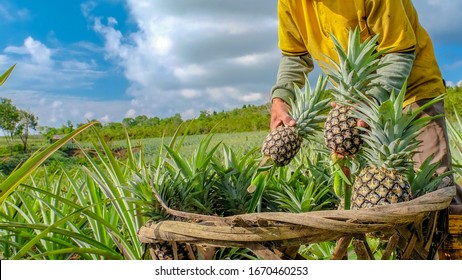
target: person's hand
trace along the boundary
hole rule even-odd
[[[272,101],[271,114],[271,118],[270,129],[273,130],[282,125],[291,126],[295,126],[296,122],[295,121],[289,114],[290,107],[286,102],[279,98],[274,98]]]

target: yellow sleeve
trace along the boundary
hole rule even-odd
[[[279,47],[284,55],[293,56],[299,56],[308,54],[303,39],[295,22],[292,14],[288,5],[282,0],[278,0],[278,25]]]
[[[370,29],[370,33],[376,34],[380,34],[379,45],[379,50],[391,48],[388,52],[407,52],[415,50],[416,42],[416,36],[404,6],[402,0],[366,0],[365,14],[367,15],[367,24]]]

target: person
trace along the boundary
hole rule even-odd
[[[314,59],[320,66],[329,61],[327,57],[336,58],[337,56],[330,33],[346,47],[349,31],[359,27],[363,40],[379,33],[378,50],[388,49],[381,59],[388,65],[378,70],[378,83],[388,91],[394,89],[399,91],[407,78],[407,88],[404,106],[411,105],[414,110],[429,100],[446,92],[445,84],[436,59],[431,39],[420,23],[417,12],[411,0],[352,0],[348,1],[338,0],[278,0],[278,25],[279,47],[282,53],[276,83],[271,91],[272,97],[271,119],[270,128],[274,129],[281,125],[294,126],[296,121],[289,116],[289,100],[294,98],[293,85],[303,86],[307,74],[314,69]],[[425,127],[419,137],[422,143],[414,159],[417,168],[429,155],[434,155],[433,161],[441,163],[438,173],[442,173],[451,169],[451,158],[447,132],[444,118],[438,118]],[[462,189],[456,185],[457,192],[449,211],[454,214],[462,214]],[[426,109],[424,114],[435,115],[444,114],[444,105],[442,101]]]

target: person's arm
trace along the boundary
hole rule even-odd
[[[283,100],[288,103],[290,99],[294,100],[294,84],[300,87],[304,85],[307,74],[313,70],[313,61],[310,55],[307,54],[302,56],[292,56],[282,55],[279,66],[276,83],[271,90],[272,98],[279,98]]]
[[[272,98],[271,119],[270,127],[271,131],[281,125],[291,126],[295,126],[295,121],[290,117],[289,113],[290,105],[289,107],[290,100],[295,100],[294,88],[294,84],[302,88],[308,73],[312,71],[313,67],[313,63],[311,55],[307,54],[302,56],[292,56],[282,55],[277,76],[277,80],[271,91]]]
[[[402,0],[365,0],[365,23],[371,35],[380,34],[378,45],[378,50],[389,49],[381,59],[381,62],[387,65],[377,70],[378,78],[372,82],[379,84],[383,89],[376,87],[372,89],[374,94],[380,94],[380,100],[388,98],[390,90],[395,90],[399,91],[410,74],[414,62],[415,56],[414,50],[417,43],[416,37],[410,20],[402,3]]]
[[[389,95],[392,90],[399,92],[404,84],[410,73],[412,68],[415,57],[414,52],[408,52],[404,53],[390,53],[385,55],[381,58],[381,62],[387,65],[377,70],[378,77],[372,81],[372,84],[378,85],[371,88],[368,93],[375,97],[380,101],[383,101],[389,98]]]
[[[288,4],[286,0],[278,0],[278,33],[279,45],[282,55],[280,62],[276,83],[271,90],[272,99],[271,120],[270,127],[272,130],[281,125],[294,126],[295,122],[288,114],[290,108],[289,104],[289,100],[295,98],[294,93],[294,84],[302,86],[305,81],[307,73],[313,69],[313,61],[306,48],[305,43],[294,20],[291,8]]]

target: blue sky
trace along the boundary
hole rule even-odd
[[[184,119],[195,117],[202,111],[219,111],[232,109],[247,104],[263,104],[269,100],[269,91],[274,82],[280,55],[277,46],[277,35],[276,0],[150,0],[65,0],[34,1],[30,0],[3,0],[0,4],[0,72],[17,62],[17,67],[8,81],[0,90],[0,97],[10,98],[18,108],[30,110],[39,117],[39,124],[43,126],[61,126],[69,120],[76,124],[85,122],[89,119],[97,119],[104,122],[119,121],[126,117],[141,115],[165,117],[180,113]],[[445,78],[451,86],[462,81],[462,24],[462,1],[444,0],[414,0],[422,23],[432,37],[439,64]],[[319,74],[318,69],[310,76],[315,79]]]

